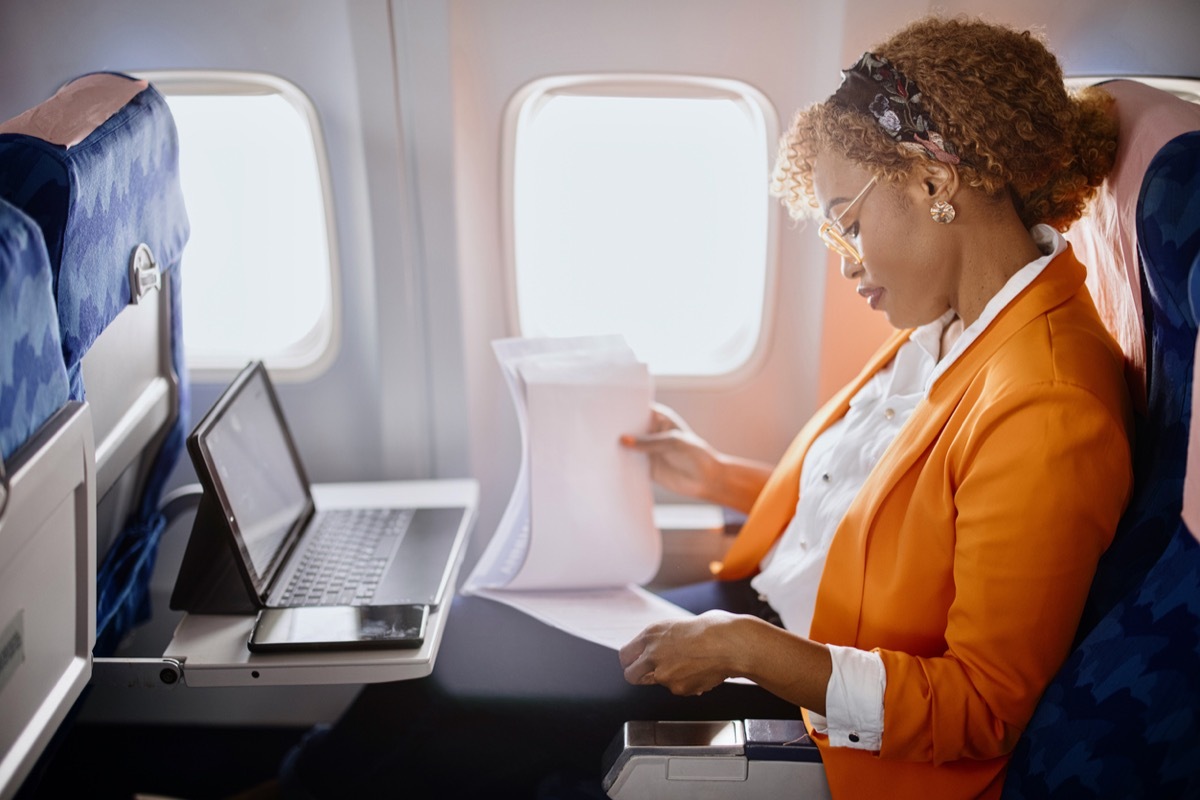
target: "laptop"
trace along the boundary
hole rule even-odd
[[[186,557],[194,563],[180,574],[171,607],[219,614],[264,607],[421,605],[435,608],[445,600],[474,509],[468,506],[317,509],[305,470],[263,363],[254,361],[241,372],[191,433],[186,444],[204,492]],[[212,601],[215,585],[238,583],[233,571],[238,573],[250,604],[242,607],[238,598]],[[232,561],[235,571],[226,564],[219,571],[213,561]],[[208,593],[208,601],[196,602],[197,593]],[[224,549],[214,541],[224,537]]]

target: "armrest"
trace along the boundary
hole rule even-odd
[[[726,798],[771,798],[783,796],[825,800],[830,796],[819,752],[807,735],[800,720],[737,720],[696,722],[628,721],[605,753],[603,787],[608,796],[616,800],[705,798],[711,800]]]
[[[655,524],[662,534],[663,556],[659,571],[647,586],[652,590],[665,589],[710,580],[712,576],[711,564],[722,560],[741,523],[741,516],[715,505],[703,504],[660,504],[654,507]]]

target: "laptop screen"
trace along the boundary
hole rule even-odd
[[[257,365],[228,390],[198,429],[198,438],[214,487],[231,522],[232,529],[260,592],[286,550],[289,534],[297,533],[312,505],[306,479],[294,455],[293,446],[262,366]]]

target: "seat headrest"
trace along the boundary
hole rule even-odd
[[[133,79],[114,73],[92,73],[67,83],[50,99],[0,125],[0,133],[20,133],[68,148],[79,144],[149,85],[146,81]]]
[[[1131,369],[1130,381],[1136,406],[1145,408],[1146,347],[1143,320],[1141,280],[1136,237],[1138,199],[1148,165],[1164,144],[1182,133],[1200,129],[1200,107],[1169,93],[1135,81],[1120,80],[1106,83],[1101,86],[1115,101],[1115,111],[1119,126],[1118,146],[1113,170],[1098,192],[1086,216],[1077,222],[1066,234],[1081,261],[1089,266],[1088,285],[1099,310],[1124,352]]]
[[[154,87],[119,74],[87,75],[67,85],[53,98],[22,117],[27,122],[78,118],[87,121],[78,125],[43,125],[42,133],[74,129],[67,139],[78,142],[69,146],[23,132],[0,133],[0,195],[28,213],[42,228],[54,278],[64,356],[75,399],[83,399],[78,363],[99,334],[131,300],[129,265],[137,246],[145,243],[162,271],[178,263],[190,230],[179,183],[177,134],[168,106]],[[133,95],[113,111],[111,107],[133,91]]]
[[[40,229],[30,218],[0,199],[0,457],[6,459],[68,400],[67,376],[62,357],[56,311],[51,291],[51,273]]]

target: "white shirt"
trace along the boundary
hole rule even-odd
[[[1030,232],[1044,255],[1019,270],[987,304],[979,317],[967,327],[939,360],[943,331],[956,319],[952,311],[932,323],[917,328],[888,365],[875,374],[851,400],[849,411],[816,439],[805,456],[800,478],[800,498],[792,521],[763,561],[761,570],[751,584],[778,613],[787,629],[806,636],[811,626],[818,584],[835,530],[873,468],[934,383],[981,334],[1007,305],[1041,273],[1048,263],[1066,249],[1066,240],[1051,227],[1037,224]],[[827,690],[825,717],[810,712],[810,719],[818,731],[829,735],[831,745],[879,751],[883,729],[886,674],[879,654],[854,648],[829,645],[834,667]]]

